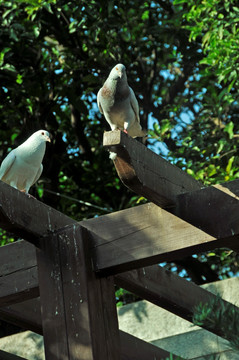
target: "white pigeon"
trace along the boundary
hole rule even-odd
[[[45,153],[46,145],[46,141],[50,141],[50,136],[47,130],[39,130],[31,135],[25,142],[14,149],[9,153],[3,161],[0,168],[0,180],[25,193],[28,194],[30,187],[38,180],[41,175],[43,168],[42,161]]]
[[[112,130],[120,129],[127,133],[132,137],[144,137],[147,133],[141,129],[138,103],[133,90],[128,84],[127,80],[126,69],[123,64],[117,64],[111,71],[102,88],[98,91],[97,98],[97,102],[100,112],[102,113],[109,124]]]

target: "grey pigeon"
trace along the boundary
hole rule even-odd
[[[45,153],[46,145],[46,141],[50,141],[50,136],[47,130],[39,130],[31,135],[25,142],[14,149],[9,153],[3,161],[0,168],[0,180],[25,193],[28,194],[30,187],[38,180],[41,175],[43,168],[42,161]]]
[[[126,69],[123,64],[117,64],[111,71],[108,77],[103,86],[99,91],[97,95],[97,103],[100,111],[104,116],[109,124],[112,130],[120,129],[127,133],[132,137],[143,137],[147,134],[142,129],[140,123],[139,112],[139,108],[138,103],[133,90],[128,84],[127,80]]]

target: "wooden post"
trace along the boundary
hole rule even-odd
[[[80,226],[74,225],[48,238],[41,240],[40,249],[37,250],[37,256],[39,276],[39,283],[41,302],[43,331],[45,347],[46,360],[120,360],[120,343],[114,294],[113,278],[97,278],[92,267],[89,251],[89,241],[87,231]]]

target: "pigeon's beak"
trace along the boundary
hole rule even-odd
[[[51,141],[50,137],[46,135],[45,138],[46,141],[51,142]]]
[[[121,79],[123,74],[122,71],[118,71],[118,74]]]

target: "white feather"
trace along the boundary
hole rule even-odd
[[[45,130],[39,130],[33,134],[22,144],[15,149],[12,150],[3,161],[0,168],[0,180],[6,183],[19,190],[27,193],[32,185],[38,180],[41,175],[43,168],[42,162],[45,152],[46,145],[46,141],[50,141],[49,133]]]

